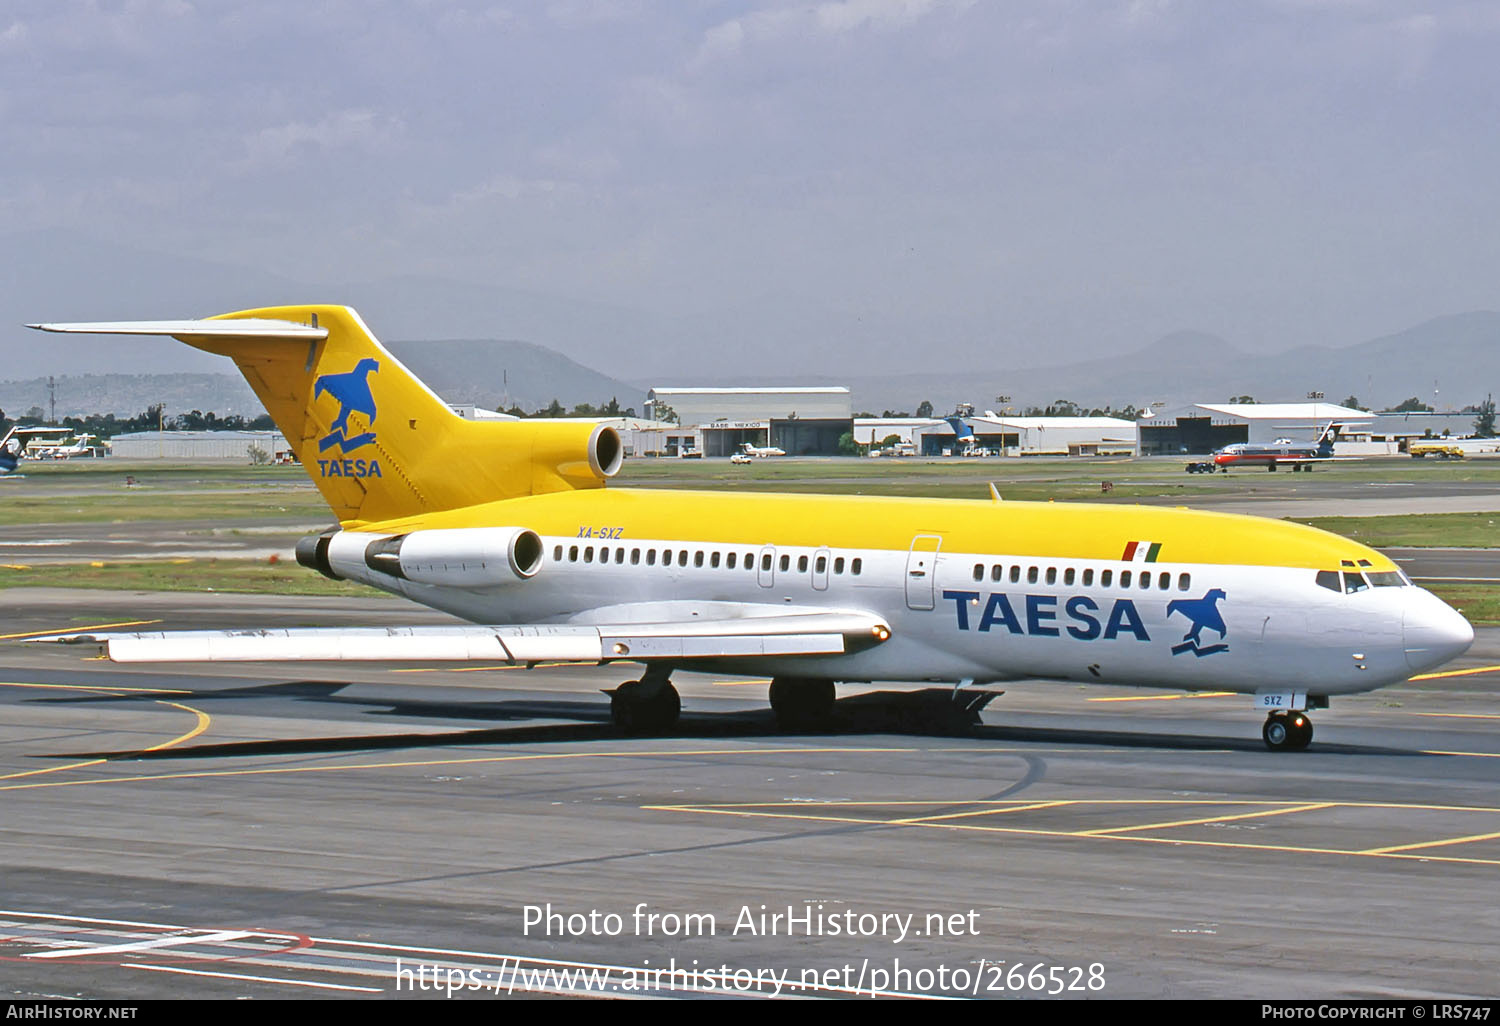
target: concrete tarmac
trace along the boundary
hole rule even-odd
[[[1426,679],[1333,703],[1305,754],[1267,753],[1247,698],[1069,685],[1012,684],[968,734],[945,734],[921,696],[844,688],[828,732],[784,736],[773,727],[763,681],[679,673],[685,717],[670,737],[622,738],[609,727],[606,689],[625,679],[628,669],[234,664],[169,669],[115,666],[81,650],[0,641],[0,991],[14,997],[420,996],[573,993],[664,996],[862,994],[1230,998],[1495,997],[1500,938],[1492,894],[1500,877],[1500,631],[1484,629],[1468,655]],[[138,628],[443,622],[440,615],[391,602],[15,589],[0,592],[0,634],[13,635],[140,621]]]

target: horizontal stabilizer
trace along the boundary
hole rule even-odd
[[[865,613],[810,613],[802,614],[656,624],[293,629],[54,635],[33,639],[36,643],[99,644],[113,662],[289,661],[451,661],[492,660],[510,663],[639,661],[739,657],[844,654],[854,640],[866,645],[889,637],[890,630],[880,618]]]
[[[49,332],[91,334],[113,334],[155,336],[173,336],[319,340],[328,338],[328,329],[290,321],[263,319],[202,319],[192,320],[130,321],[29,324],[30,328]]]

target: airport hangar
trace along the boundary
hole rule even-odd
[[[1140,454],[1145,455],[1164,455],[1185,453],[1206,454],[1235,443],[1270,444],[1284,438],[1299,442],[1314,441],[1330,423],[1346,424],[1345,438],[1354,435],[1368,437],[1366,425],[1373,419],[1370,413],[1325,402],[1299,403],[1223,404],[1193,404],[1162,412],[1140,424]]]
[[[847,387],[767,387],[708,388],[660,387],[649,390],[646,402],[648,420],[665,424],[657,414],[664,406],[674,412],[677,431],[669,431],[664,455],[677,455],[686,449],[711,457],[729,456],[747,443],[757,447],[779,447],[790,455],[837,455],[840,436],[853,431],[852,398]]]
[[[1426,438],[1467,438],[1473,435],[1475,413],[1373,413],[1329,403],[1298,403],[1230,404],[1196,404],[1167,411],[1140,423],[1140,454],[1208,453],[1238,441],[1266,445],[1285,437],[1297,442],[1315,441],[1331,422],[1343,425],[1335,452],[1349,456],[1393,455],[1406,452],[1411,441]]]
[[[1023,417],[988,414],[961,418],[973,433],[975,447],[1007,455],[1072,455],[1135,454],[1138,443],[1137,422],[1107,417]],[[900,443],[913,445],[916,453],[925,456],[961,455],[962,449],[957,442],[955,428],[944,418],[859,418],[854,421],[854,440],[862,446],[879,445],[894,435]]]
[[[184,431],[172,430],[125,433],[109,439],[111,457],[124,460],[165,459],[178,460],[226,460],[249,461],[251,447],[259,448],[269,460],[291,449],[279,431]]]

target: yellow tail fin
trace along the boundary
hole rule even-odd
[[[326,330],[326,339],[275,338],[260,330],[250,336],[171,332],[193,347],[231,357],[292,446],[326,501],[346,528],[508,498],[575,488],[598,487],[619,468],[623,449],[613,428],[586,422],[530,421],[467,421],[456,414],[376,340],[354,310],[341,305],[278,307],[235,312],[210,319],[294,322]]]

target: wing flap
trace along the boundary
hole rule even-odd
[[[797,614],[655,624],[352,628],[328,628],[53,635],[29,640],[46,643],[99,645],[113,662],[316,661],[498,661],[510,663],[639,661],[798,655],[834,655],[887,639],[891,631],[879,617],[863,612],[812,612]]]

